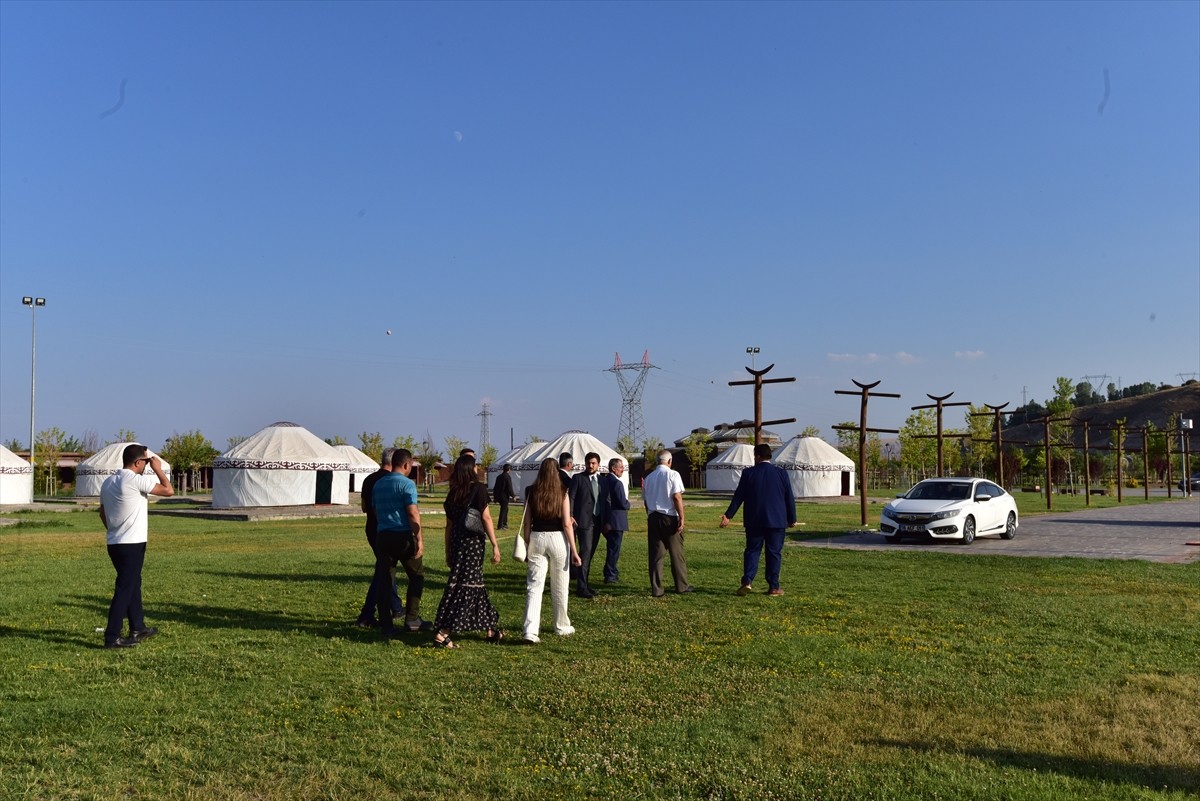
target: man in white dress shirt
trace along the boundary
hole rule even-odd
[[[665,554],[669,552],[671,560],[671,567],[676,593],[690,593],[694,588],[688,583],[684,547],[684,528],[685,520],[682,496],[684,489],[681,475],[671,468],[672,456],[669,450],[662,450],[658,455],[658,467],[645,478],[643,484],[643,500],[648,516],[648,549],[651,592],[654,597],[662,597],[666,594],[662,584],[662,570]]]

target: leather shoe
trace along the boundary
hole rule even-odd
[[[692,593],[695,587],[689,586],[685,588],[678,590],[677,593],[680,594]]]
[[[158,635],[158,629],[154,627],[148,627],[135,632],[131,632],[131,639],[139,643]]]
[[[136,646],[138,644],[137,640],[132,637],[117,637],[116,639],[105,643],[105,648],[127,648]]]
[[[784,591],[780,588],[771,588],[767,593],[768,596],[773,597],[779,597],[784,595]]]
[[[737,595],[743,597],[749,594],[752,590],[752,586],[749,584],[742,584],[736,592]]]

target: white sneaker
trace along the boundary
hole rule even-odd
[[[531,644],[536,644],[540,643],[540,638],[534,634],[524,633],[522,639]]]
[[[555,632],[558,636],[563,637],[569,636],[575,633],[575,627],[569,626],[561,630]]]

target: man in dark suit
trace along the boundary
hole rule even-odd
[[[784,594],[780,586],[780,570],[786,528],[796,525],[796,513],[794,496],[787,472],[770,463],[771,449],[769,445],[759,444],[754,447],[755,465],[743,472],[730,505],[720,521],[720,528],[727,527],[741,505],[745,503],[744,522],[747,543],[744,553],[744,570],[741,585],[737,592],[738,596],[745,596],[752,590],[751,583],[756,575],[761,551],[766,547],[766,571],[769,596],[780,596]]]
[[[571,453],[567,452],[562,452],[558,458],[559,464],[559,474],[564,490],[569,492],[573,475],[574,462]]]
[[[576,582],[576,595],[585,598],[595,597],[595,591],[590,587],[589,578],[590,565],[597,547],[598,515],[600,495],[599,478],[599,454],[592,452],[585,455],[585,472],[575,475],[571,480],[569,491],[570,505],[574,524],[577,548],[581,561],[581,566],[572,568]]]
[[[623,537],[623,532],[628,529],[628,512],[630,504],[621,478],[625,469],[624,461],[620,458],[612,458],[608,464],[609,472],[600,477],[600,502],[599,509],[600,527],[607,544],[606,558],[603,571],[604,580],[606,584],[616,583],[619,579],[618,563]]]
[[[499,530],[507,529],[509,506],[511,500],[515,499],[511,475],[511,466],[507,462],[502,466],[501,473],[497,478],[493,488],[493,498],[500,508],[497,526]]]

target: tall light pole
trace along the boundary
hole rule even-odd
[[[32,324],[31,341],[31,396],[30,419],[30,434],[29,455],[31,464],[34,464],[35,433],[36,370],[36,308],[45,306],[45,298],[39,297],[23,296],[22,301],[23,305],[30,307]]]

